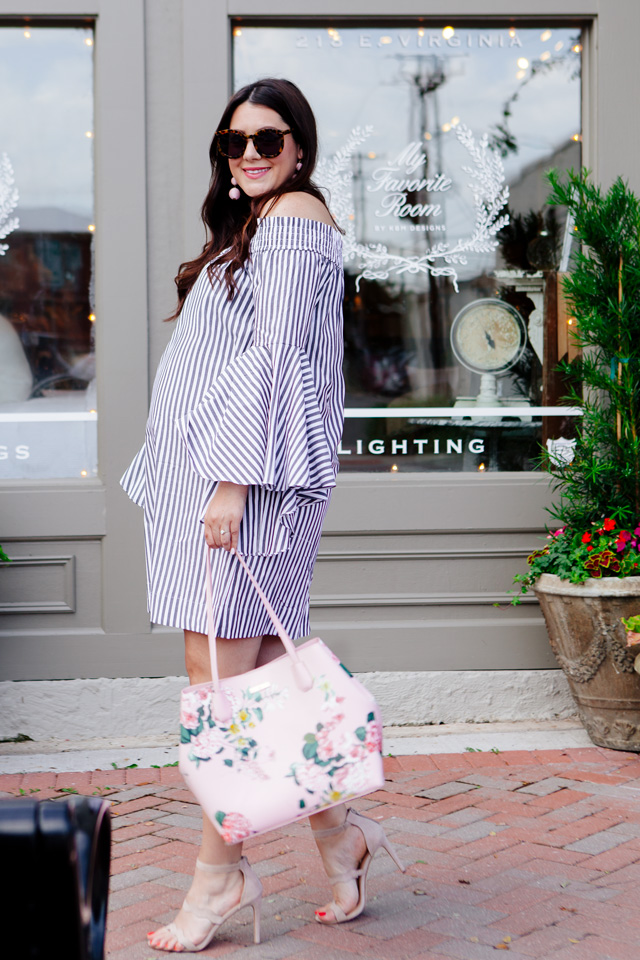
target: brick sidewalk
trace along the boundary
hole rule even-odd
[[[375,960],[485,960],[501,949],[522,960],[541,957],[562,960],[640,960],[640,913],[637,908],[640,875],[640,759],[637,755],[591,748],[560,751],[450,754],[386,759],[387,788],[353,805],[382,822],[409,869],[401,875],[387,856],[379,852],[371,869],[366,912],[354,922],[340,927],[323,927],[312,920],[314,908],[329,899],[329,890],[306,822],[247,842],[245,850],[264,883],[263,944],[252,947],[251,910],[244,911],[222,929],[220,939],[196,956],[249,960],[353,960],[358,955]],[[108,796],[112,804],[114,836],[107,953],[110,960],[142,960],[162,956],[146,946],[146,932],[172,919],[189,885],[199,838],[199,813],[176,768],[0,776],[1,794],[60,797],[71,791]]]

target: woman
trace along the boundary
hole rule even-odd
[[[210,238],[198,258],[181,266],[178,278],[178,323],[157,372],[144,446],[121,481],[130,498],[144,507],[150,616],[153,621],[184,629],[187,669],[191,685],[211,680],[205,610],[205,562],[202,535],[213,550],[213,589],[220,677],[242,674],[282,654],[282,646],[255,591],[230,550],[239,549],[292,637],[308,634],[309,589],[323,521],[338,468],[337,452],[343,423],[342,334],[343,273],[340,235],[320,192],[310,179],[316,162],[317,138],[312,109],[296,86],[285,80],[265,79],[241,89],[228,103],[211,145],[212,182],[201,213]],[[241,844],[228,845],[204,815],[202,843],[191,888],[175,921],[148,936],[155,950],[203,950],[223,921],[245,906],[259,907],[261,884],[241,854]],[[335,898],[315,915],[319,922],[336,923],[356,917],[364,907],[366,872],[372,856],[386,839],[380,825],[338,806],[309,818]]]

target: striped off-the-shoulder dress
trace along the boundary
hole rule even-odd
[[[222,279],[210,279],[205,267],[189,293],[157,371],[144,444],[120,482],[131,499],[144,508],[149,616],[153,622],[206,633],[205,588],[205,546],[201,519],[219,480],[250,485],[237,545],[290,634],[295,638],[308,634],[309,590],[324,518],[338,469],[338,449],[343,427],[343,275],[341,235],[331,226],[310,219],[272,216],[259,220],[247,264],[236,274],[237,290],[230,302]],[[237,560],[225,550],[212,551],[214,607],[218,637],[238,638],[273,633],[271,622]]]

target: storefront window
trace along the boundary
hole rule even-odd
[[[288,77],[308,96],[318,120],[322,156],[316,178],[345,234],[345,332],[346,420],[340,455],[342,470],[455,471],[532,470],[543,439],[571,429],[571,414],[554,406],[558,396],[549,387],[558,358],[556,348],[545,351],[545,343],[561,341],[557,271],[566,270],[571,251],[571,225],[561,210],[545,206],[547,169],[578,167],[581,159],[580,29],[436,26],[425,23],[392,27],[293,27],[234,25],[234,88],[268,75]]]
[[[0,479],[86,478],[97,474],[94,327],[96,320],[93,300],[92,267],[94,233],[93,158],[93,30],[86,28],[38,26],[36,22],[26,27],[0,26],[0,317]]]

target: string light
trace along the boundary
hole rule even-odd
[[[382,36],[379,42],[382,46],[382,44],[388,44],[392,43],[392,38],[389,36]]]
[[[448,133],[451,129],[451,124],[449,123],[444,123],[441,128],[443,132]]]
[[[90,313],[88,316],[89,321],[92,323],[93,323],[96,321],[96,317],[95,313]]]
[[[582,135],[578,133],[577,133],[572,136],[572,140],[575,142],[581,142],[582,140]]]
[[[86,131],[85,134],[86,138],[90,138],[89,139],[93,138],[93,132],[91,131]]]
[[[524,78],[526,75],[526,71],[524,70],[518,70],[516,74],[516,79],[520,80]]]
[[[513,39],[516,35],[516,29],[515,27],[511,27],[509,30],[509,37]]]
[[[555,45],[554,49],[558,52],[564,47],[564,41],[559,40]]]
[[[393,464],[391,467],[391,472],[398,472],[398,468],[397,464]]]
[[[546,42],[551,38],[552,34],[551,30],[547,29],[541,34],[540,39],[542,42]]]
[[[425,32],[423,28],[419,28],[417,32],[419,37],[424,37]]]
[[[540,56],[540,60],[544,62],[550,59],[551,55],[549,51],[544,51]]]
[[[84,42],[87,47],[92,47],[94,42],[93,38],[89,37],[85,38]]]
[[[573,52],[578,54],[582,52],[582,46],[579,42],[572,47]]]
[[[87,477],[88,475],[88,471],[86,470],[82,470],[80,474],[83,477]]]
[[[432,135],[430,132],[426,132],[424,135],[424,139],[428,141],[429,141],[432,139]]]
[[[89,224],[87,228],[89,232],[95,232],[96,226],[95,228],[95,224]]]
[[[368,154],[368,158],[373,160],[374,159],[375,159],[377,155],[374,151],[370,151]]]
[[[98,412],[94,409],[92,409],[88,412],[91,414],[95,414]]]
[[[453,37],[455,33],[455,29],[451,26],[445,26],[442,31],[442,36],[446,39]]]
[[[524,57],[520,57],[517,61],[517,66],[521,69],[526,70],[529,66],[529,61],[528,59]]]
[[[23,35],[26,39],[30,39],[31,37],[31,33],[29,30],[25,30]]]
[[[483,462],[481,462],[478,466],[478,472],[485,472],[486,470],[486,464]]]
[[[458,126],[460,122],[460,118],[458,116],[454,116],[451,121],[451,126],[454,127]]]
[[[242,36],[242,29],[238,27],[235,27],[233,31],[233,37],[238,38]]]

